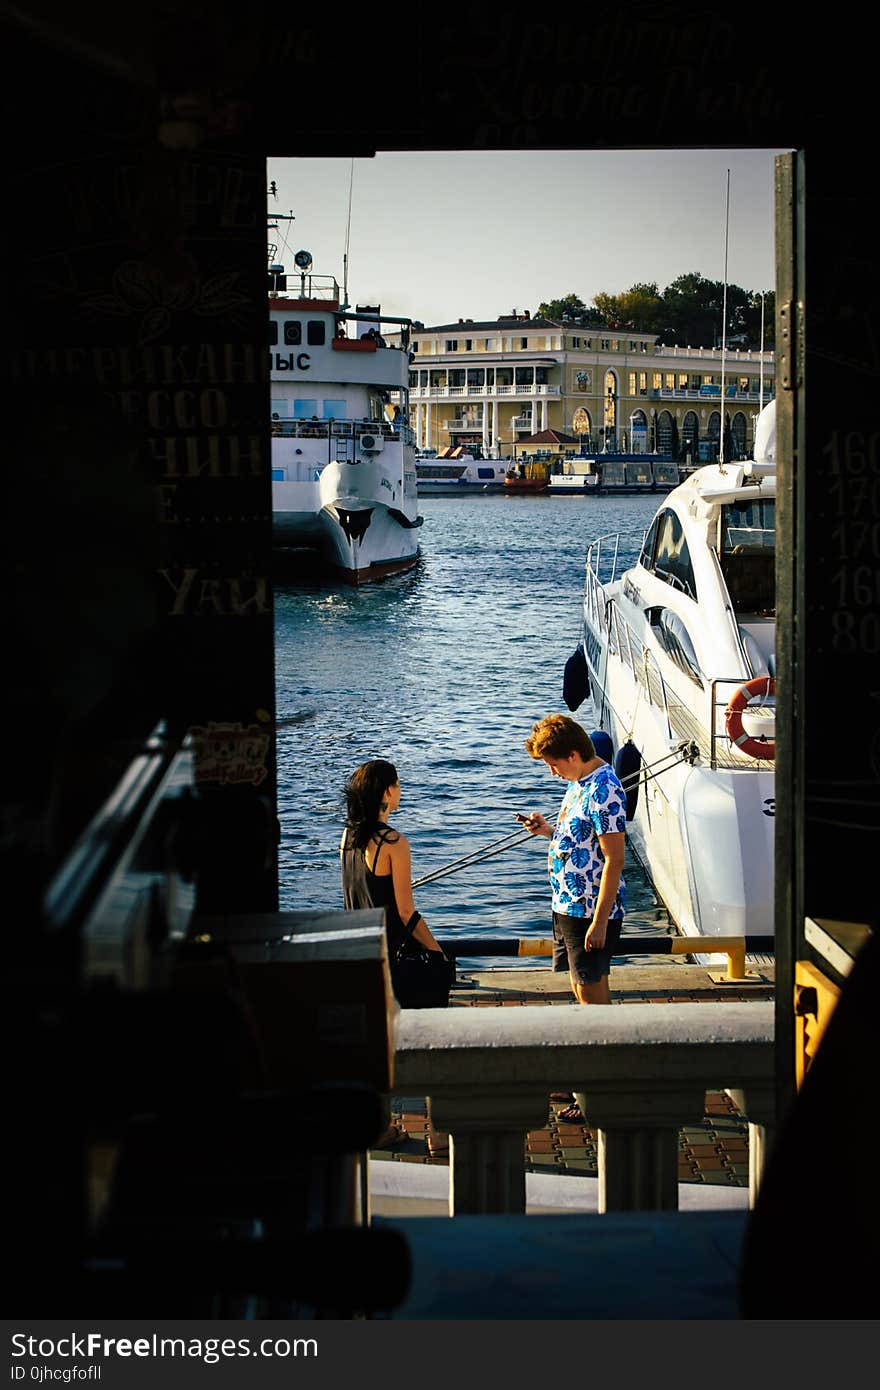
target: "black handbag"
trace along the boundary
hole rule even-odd
[[[412,940],[412,933],[421,916],[416,911],[406,924],[404,937],[394,954],[391,964],[391,977],[395,996],[401,1008],[444,1008],[448,1006],[450,990],[455,979],[455,963],[439,951],[427,950]]]

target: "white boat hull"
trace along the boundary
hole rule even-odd
[[[320,515],[321,506],[317,482],[292,481],[273,482],[272,489],[273,513],[273,538],[275,545],[290,547],[318,547],[323,538],[324,530]]]
[[[274,544],[279,547],[312,550],[345,582],[358,585],[378,580],[413,567],[420,554],[418,539],[421,521],[411,469],[401,485],[399,451],[390,458],[391,450],[377,458],[326,462],[326,443],[317,446],[306,440],[273,440],[273,467],[289,476],[272,480]]]
[[[368,513],[368,525],[362,535],[357,535],[358,521],[352,530],[350,517],[362,518],[366,513],[340,513],[333,509],[324,509],[321,514],[324,531],[323,556],[345,582],[357,585],[373,582],[412,568],[419,558],[418,528],[404,528],[383,506],[375,506]]]
[[[635,815],[628,827],[628,838],[677,928],[685,935],[773,935],[774,783],[773,764],[733,769],[681,763],[667,769],[640,787]],[[657,764],[669,755],[671,740],[661,710],[637,700],[635,683],[627,669],[610,655],[605,675],[606,697],[603,703],[598,671],[589,670],[597,712],[603,708],[616,751],[630,734],[645,766]]]
[[[414,480],[401,482],[400,474],[379,459],[362,459],[355,462],[331,462],[324,468],[318,481],[318,491],[321,504],[321,521],[325,531],[325,553],[329,562],[346,582],[357,584],[367,583],[410,568],[415,564],[420,553],[418,539],[421,519],[418,515]]]

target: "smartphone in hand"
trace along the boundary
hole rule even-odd
[[[514,813],[515,817],[520,823],[525,824],[530,818],[529,816],[522,813]]]

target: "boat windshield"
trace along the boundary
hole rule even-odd
[[[775,614],[775,499],[757,498],[728,504],[722,507],[720,560],[722,571],[734,609],[737,614],[754,614],[769,617]]]
[[[722,508],[721,527],[721,554],[751,552],[756,550],[775,549],[775,498],[757,498],[727,504]]]

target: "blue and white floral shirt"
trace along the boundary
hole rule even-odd
[[[626,831],[626,796],[620,781],[613,769],[605,764],[581,780],[571,783],[561,805],[548,852],[548,868],[551,886],[553,911],[572,917],[593,917],[605,861],[597,838],[601,834]],[[625,884],[622,874],[617,895],[610,917],[622,916],[625,910]]]

